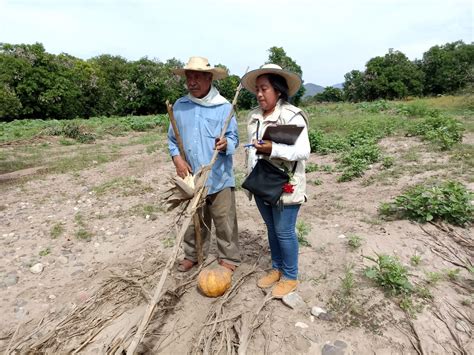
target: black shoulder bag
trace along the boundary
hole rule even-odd
[[[283,185],[289,182],[290,177],[287,173],[265,159],[259,159],[251,172],[242,184],[242,187],[259,197],[268,203],[275,206],[278,202],[283,192]],[[295,162],[292,173],[295,173],[297,162]]]

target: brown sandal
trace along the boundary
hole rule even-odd
[[[234,272],[237,266],[232,264],[228,263],[221,259],[220,258],[218,262],[219,264],[220,265],[224,267],[232,272]]]
[[[192,261],[188,259],[183,259],[179,264],[177,268],[178,271],[182,272],[186,272],[193,268],[193,266],[197,264],[197,262]]]

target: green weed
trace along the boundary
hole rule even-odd
[[[347,242],[348,246],[353,250],[355,250],[359,248],[362,244],[363,239],[359,236],[355,235],[350,235]]]
[[[473,198],[472,192],[468,191],[465,186],[460,183],[453,181],[447,181],[443,183],[424,185],[416,185],[410,188],[403,194],[396,197],[394,202],[386,203],[382,203],[379,209],[379,213],[383,216],[398,219],[406,218],[421,222],[425,222],[439,220],[443,220],[455,225],[465,226],[473,221],[474,207],[471,202]]]
[[[371,267],[367,267],[364,272],[365,276],[375,281],[380,286],[393,295],[404,294],[411,294],[414,288],[408,279],[408,271],[406,267],[401,264],[398,258],[383,254],[377,254],[377,258],[365,256],[368,260],[373,261],[376,265]]]
[[[64,231],[64,227],[62,223],[57,223],[51,228],[50,232],[51,238],[55,239],[62,235]]]
[[[48,247],[44,249],[39,252],[40,257],[41,256],[45,256],[49,254],[50,254],[51,251],[49,247]]]
[[[420,264],[421,260],[421,256],[416,254],[414,255],[410,258],[410,262],[412,266],[418,266]]]
[[[78,239],[86,241],[90,241],[92,237],[92,233],[87,230],[83,228],[81,228],[76,231],[75,235]]]
[[[299,245],[304,246],[312,246],[309,242],[306,238],[306,237],[309,233],[311,230],[311,226],[307,224],[302,220],[298,220],[296,224],[296,232],[298,239],[298,241]]]
[[[319,166],[317,164],[313,163],[308,163],[305,168],[305,172],[308,173],[315,172],[319,170]]]

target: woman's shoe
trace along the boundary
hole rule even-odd
[[[281,277],[281,273],[279,270],[273,269],[257,281],[257,286],[261,288],[268,288],[272,286],[277,282],[279,281]]]
[[[296,290],[298,282],[297,280],[281,279],[276,285],[273,289],[272,292],[272,296],[276,298],[282,298],[286,295],[295,290]]]

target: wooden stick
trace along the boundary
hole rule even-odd
[[[199,214],[195,213],[193,216],[193,220],[195,235],[195,244],[197,252],[197,257],[198,265],[202,265],[203,261],[202,239],[201,232],[201,228]],[[172,106],[167,99],[166,105],[171,124],[176,138],[180,155],[185,161],[187,161],[186,157],[183,143],[179,132],[172,108]]]
[[[183,238],[186,231],[190,224],[192,216],[196,213],[199,204],[203,195],[208,190],[205,186],[210,171],[217,158],[218,151],[215,150],[210,163],[204,171],[205,176],[204,177],[202,186],[196,191],[194,196],[187,208],[186,211],[189,212],[188,217],[184,221],[176,240],[176,242],[172,254],[167,263],[164,269],[158,284],[155,289],[153,297],[149,303],[141,322],[130,344],[127,349],[127,355],[133,355],[145,334],[146,329],[156,306],[165,292],[162,292],[163,287],[167,277],[176,259]],[[234,114],[238,96],[243,85],[239,84],[232,104],[232,108],[224,124],[221,134],[221,139],[224,135]]]

